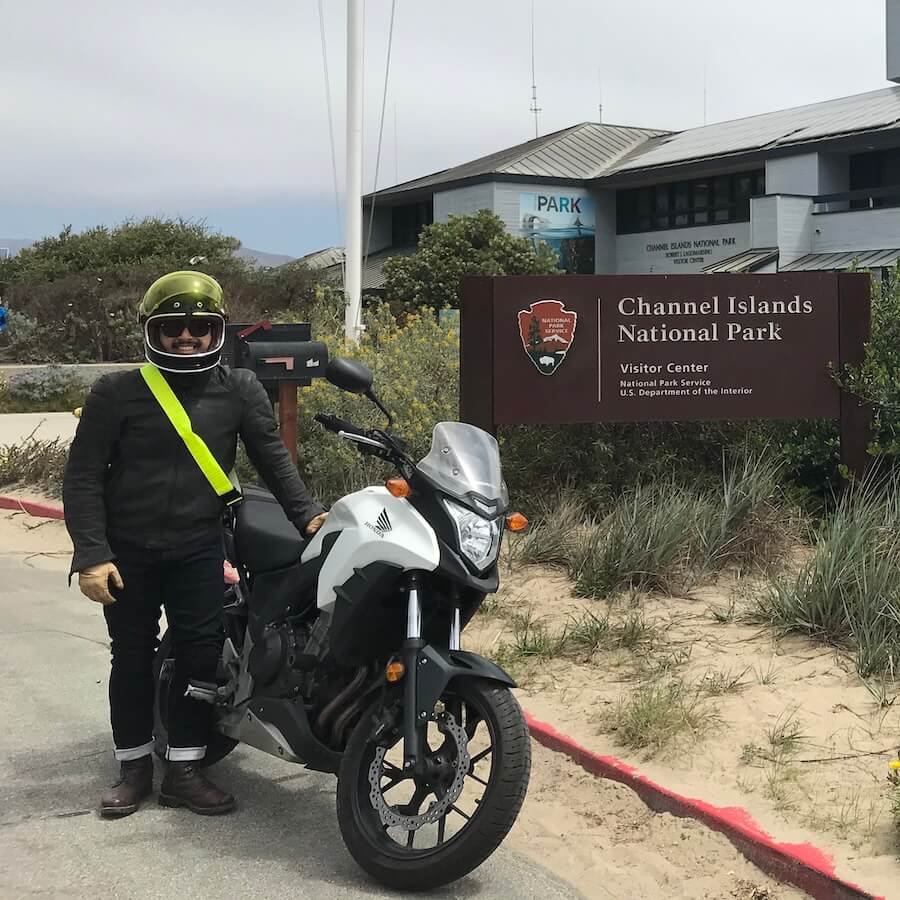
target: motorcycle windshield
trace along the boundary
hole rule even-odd
[[[443,491],[482,512],[499,514],[506,508],[508,501],[507,488],[502,475],[498,443],[495,438],[475,426],[457,422],[441,422],[434,427],[431,450],[418,465],[418,469]]]

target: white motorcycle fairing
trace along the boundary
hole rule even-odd
[[[406,499],[393,497],[384,486],[366,488],[346,496],[333,505],[324,523],[302,553],[301,562],[305,564],[321,555],[324,539],[330,534],[341,532],[325,559],[318,576],[317,607],[330,613],[336,601],[335,588],[345,584],[357,570],[373,563],[395,565],[405,570],[434,571],[440,563],[440,550],[435,532],[426,520]]]

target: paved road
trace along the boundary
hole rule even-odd
[[[0,414],[0,446],[18,443],[32,435],[36,438],[46,440],[58,439],[69,442],[74,435],[78,420],[69,412],[44,412],[42,413],[14,413]]]
[[[240,748],[214,770],[221,781],[238,794],[240,810],[228,817],[205,819],[181,810],[162,809],[152,803],[133,816],[117,822],[100,820],[93,807],[114,768],[109,747],[106,704],[107,644],[99,608],[65,588],[65,560],[0,553],[0,577],[3,619],[0,623],[0,831],[0,898],[55,897],[97,900],[163,898],[323,900],[397,897],[367,879],[344,850],[335,819],[333,779],[285,764],[253,750]],[[579,894],[530,861],[503,849],[468,878],[431,895],[442,898],[574,900]]]

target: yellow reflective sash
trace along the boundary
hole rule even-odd
[[[187,449],[217,495],[230,505],[243,499],[241,493],[217,461],[201,437],[194,432],[188,415],[167,381],[156,366],[148,364],[140,368],[140,372],[159,405],[183,441]]]

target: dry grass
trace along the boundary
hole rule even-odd
[[[612,733],[623,746],[631,750],[645,750],[652,754],[687,741],[695,741],[720,720],[701,690],[679,678],[661,678],[656,680],[641,683],[628,693],[609,711],[603,713],[597,718],[601,729]]]
[[[55,439],[47,441],[29,438],[18,444],[0,446],[0,488],[8,488],[16,485],[35,487],[52,496],[60,496],[62,492],[62,478],[68,454],[68,446]]]

